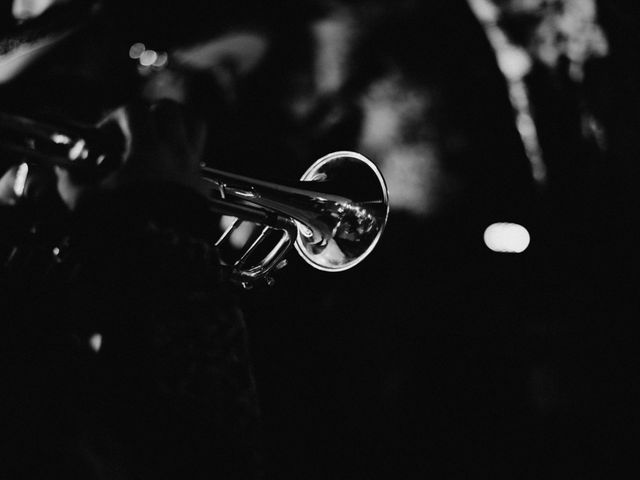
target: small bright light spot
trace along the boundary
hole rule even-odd
[[[486,0],[469,0],[469,4],[472,10],[481,22],[495,22],[499,16],[498,7],[492,3]]]
[[[81,157],[86,158],[82,155],[84,155],[86,144],[85,140],[81,139],[79,139],[69,151],[68,155],[70,160],[76,160]]]
[[[158,59],[158,55],[156,51],[152,50],[145,50],[141,55],[139,59],[140,64],[143,66],[151,66]]]
[[[22,163],[18,168],[16,174],[13,188],[14,192],[17,197],[21,197],[24,193],[28,176],[29,171],[29,167],[27,163]]]
[[[517,116],[516,122],[516,126],[521,135],[525,137],[529,137],[536,134],[535,124],[532,117],[527,112]]]
[[[156,59],[153,63],[152,65],[155,67],[162,67],[167,64],[168,60],[168,56],[166,52],[161,52],[157,54],[157,58]]]
[[[60,253],[60,248],[58,247],[54,247],[52,251],[52,252],[54,256],[58,256]]]
[[[37,17],[52,6],[57,0],[14,0],[12,6],[12,14],[16,20],[25,20]]]
[[[531,59],[524,50],[511,46],[504,47],[497,52],[497,58],[499,66],[504,75],[509,79],[518,80],[524,77],[531,70]]]
[[[521,253],[529,247],[530,239],[530,235],[526,228],[518,224],[502,222],[503,223],[495,223],[486,228],[484,235],[484,240],[487,247],[494,252],[507,253]]]
[[[102,341],[102,335],[98,333],[94,333],[89,339],[89,344],[92,350],[97,353],[101,349]]]
[[[135,43],[130,47],[129,54],[130,58],[134,59],[138,59],[143,53],[146,49],[145,45],[142,43]]]
[[[51,139],[54,143],[59,144],[66,145],[70,143],[71,139],[67,136],[63,134],[52,134]]]

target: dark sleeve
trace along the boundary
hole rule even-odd
[[[246,329],[237,302],[225,279],[210,234],[212,218],[204,200],[189,191],[171,184],[138,185],[89,200],[77,213],[69,234],[59,246],[56,266],[47,274],[34,308],[62,313],[62,321],[41,326],[46,338],[65,337],[87,356],[82,367],[74,366],[74,378],[68,381],[68,394],[90,427],[78,427],[106,466],[117,465],[134,478],[256,478],[258,469],[256,441],[258,409],[247,347]],[[98,334],[101,341],[99,352],[92,351],[90,345]],[[50,318],[44,310],[31,317]]]

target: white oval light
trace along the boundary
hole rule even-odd
[[[15,176],[14,187],[13,186],[15,197],[20,197],[24,194],[29,173],[29,167],[27,163],[22,163],[18,168]]]
[[[129,51],[129,55],[131,59],[139,59],[142,54],[146,49],[145,45],[142,43],[136,43],[131,46]]]
[[[92,350],[97,353],[100,351],[102,344],[102,335],[98,333],[96,333],[91,336],[89,340],[89,344]]]
[[[507,253],[521,253],[526,250],[530,243],[530,235],[526,228],[518,224],[502,222],[500,223],[495,223],[486,228],[484,235],[484,240],[487,247],[494,252]]]
[[[140,64],[147,67],[150,66],[156,62],[158,58],[158,54],[156,51],[152,50],[146,50],[140,55],[139,62]]]
[[[168,60],[168,54],[165,52],[159,52],[156,59],[153,63],[152,66],[160,68],[167,64]]]

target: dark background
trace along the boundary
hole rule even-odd
[[[139,40],[160,50],[222,36],[231,31],[254,31],[268,39],[270,49],[252,73],[234,78],[234,98],[212,94],[205,110],[216,129],[211,138],[211,164],[255,176],[297,178],[314,159],[334,150],[358,150],[386,168],[379,151],[362,141],[366,100],[378,83],[390,79],[428,105],[409,117],[393,147],[429,146],[439,153],[424,182],[438,194],[434,206],[417,212],[392,204],[402,184],[391,184],[392,212],[379,248],[361,265],[341,275],[316,272],[290,254],[290,266],[279,274],[274,288],[261,287],[242,293],[262,408],[266,478],[353,479],[386,478],[617,478],[634,463],[638,416],[637,242],[635,238],[639,141],[638,129],[639,18],[634,1],[600,1],[598,18],[609,42],[608,56],[587,61],[582,82],[572,79],[562,61],[554,70],[535,64],[525,80],[548,177],[544,186],[535,182],[516,126],[505,82],[480,24],[463,1],[380,1],[254,2],[149,2],[109,2],[104,19],[81,34],[92,40],[73,44],[21,83],[2,90],[3,109],[44,109],[92,121],[109,107],[136,96],[139,83],[126,52],[130,44]],[[313,41],[313,26],[323,19],[345,19],[354,19],[342,81],[336,88],[321,90],[313,63],[322,52]],[[481,240],[485,227],[500,220],[526,225],[533,241],[522,255],[490,252]],[[503,27],[515,42],[526,42],[535,19],[506,19]],[[595,118],[606,134],[606,143],[598,144],[583,128],[585,118]],[[53,64],[54,80],[43,85],[42,76]],[[1,2],[9,30],[9,2]]]

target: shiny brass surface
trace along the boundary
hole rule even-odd
[[[360,263],[374,249],[384,230],[389,212],[387,187],[379,170],[369,159],[356,152],[338,151],[329,154],[314,162],[295,184],[275,183],[239,175],[207,167],[201,168],[202,178],[212,212],[237,218],[214,244],[219,247],[242,222],[248,221],[262,227],[262,231],[231,266],[233,279],[247,286],[259,279],[270,279],[270,272],[283,266],[285,253],[294,245],[299,255],[314,268],[329,272],[344,271]],[[11,152],[24,161],[39,162],[71,168],[99,169],[110,154],[106,147],[108,143],[95,134],[95,129],[59,127],[21,117],[0,113],[0,149]],[[273,248],[257,261],[250,261],[257,248],[272,231],[280,232],[281,237]]]

